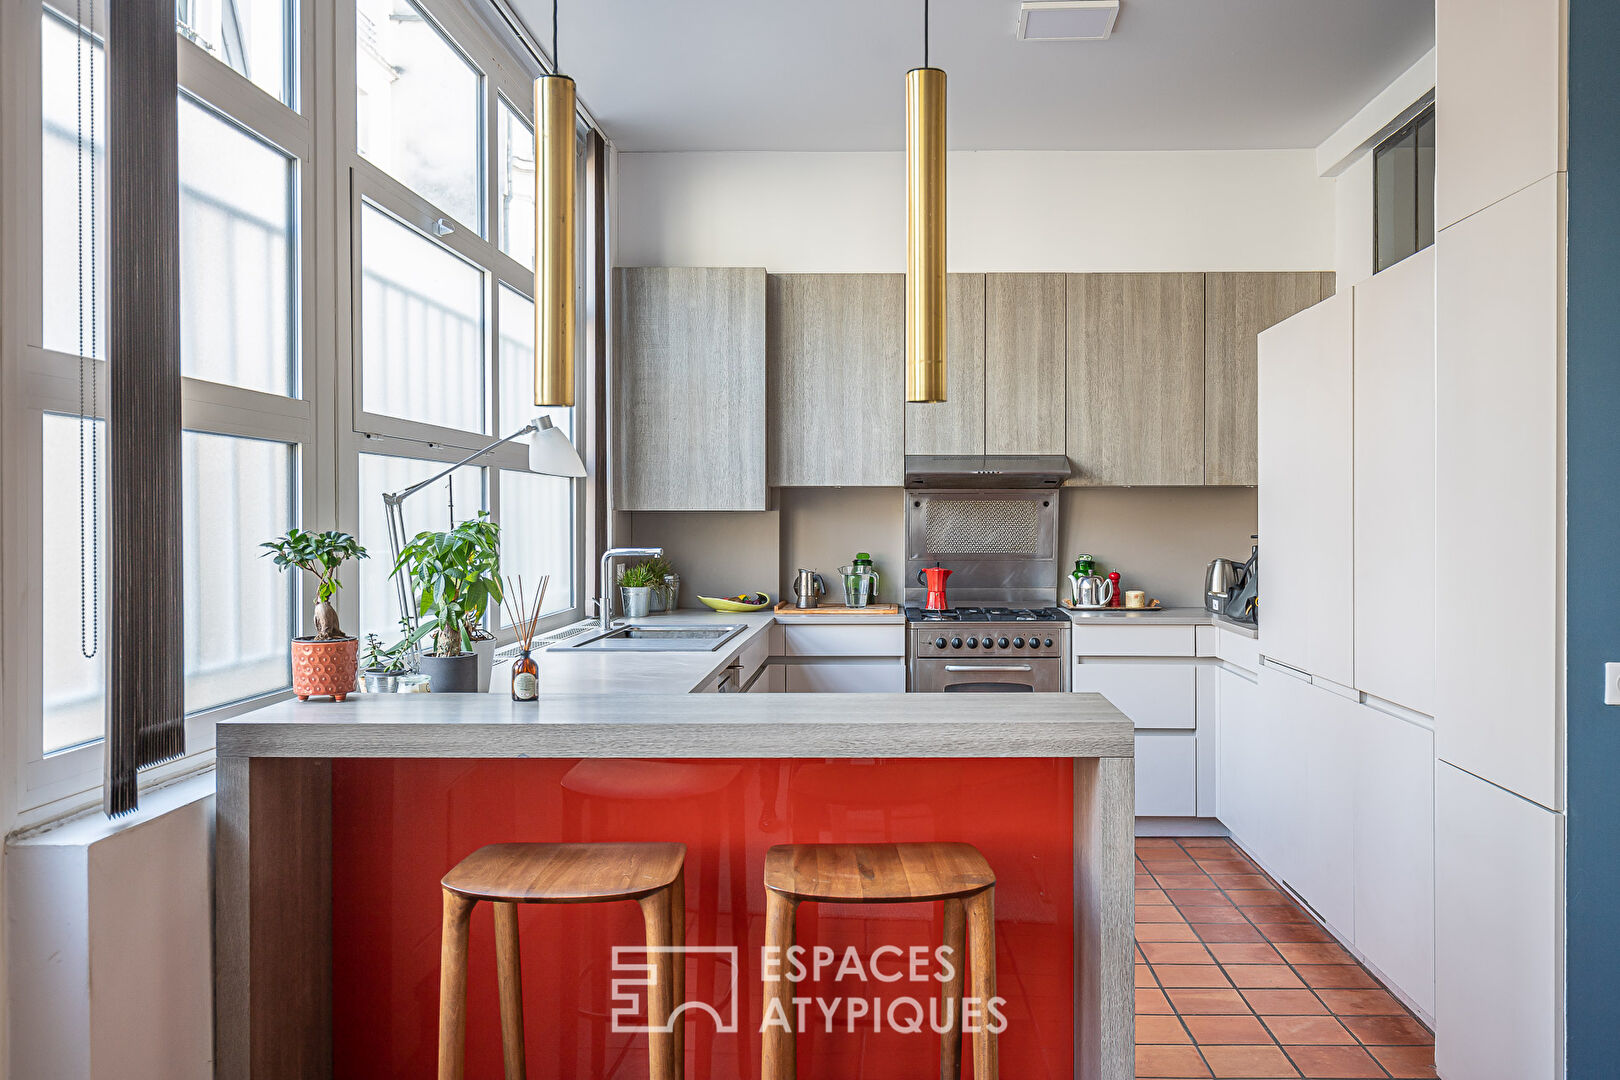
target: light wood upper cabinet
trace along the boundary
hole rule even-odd
[[[1067,284],[1067,449],[1079,483],[1099,485],[1201,485],[1204,481],[1204,275],[1195,273],[1133,274],[1069,274]]]
[[[1204,483],[1208,485],[1255,485],[1258,481],[1256,458],[1257,379],[1256,369],[1257,334],[1334,294],[1334,274],[1322,272],[1284,273],[1209,273],[1205,274]]]
[[[906,404],[905,409],[905,453],[913,454],[977,455],[985,452],[985,274],[951,274],[947,280],[947,401],[937,404]]]
[[[1066,360],[1066,321],[1067,287],[1065,274],[987,274],[986,279],[985,322],[985,452],[993,454],[1061,454],[1065,452]]]
[[[616,508],[624,510],[762,510],[766,508],[766,276],[763,269],[658,267],[617,269],[616,332],[614,402],[616,459],[614,472]]]
[[[899,274],[770,274],[767,280],[767,394],[769,402],[769,482],[771,486],[899,486],[903,480],[904,370],[904,276]]]

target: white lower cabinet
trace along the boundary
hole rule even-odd
[[[1561,855],[1564,843],[1564,817],[1441,761],[1437,764],[1435,789],[1436,867],[1435,885],[1437,1066],[1440,1076],[1462,1080],[1522,1080],[1563,1075],[1560,1024],[1562,1014]]]
[[[1359,707],[1355,764],[1354,944],[1364,957],[1426,1014],[1434,1015],[1435,800],[1433,732],[1419,724],[1370,707]]]
[[[906,688],[906,670],[902,661],[850,662],[829,662],[820,663],[790,664],[785,669],[785,691],[792,692],[846,693],[877,692],[902,693]]]
[[[1297,756],[1292,797],[1299,800],[1289,847],[1290,883],[1340,937],[1354,941],[1356,922],[1354,900],[1355,806],[1355,768],[1359,703],[1317,686],[1289,677],[1287,712],[1282,720],[1294,727],[1289,742]]]
[[[1130,718],[1138,729],[1194,729],[1197,725],[1196,667],[1187,661],[1115,660],[1084,657],[1075,662],[1070,685],[1074,692],[1097,692]]]
[[[1135,814],[1140,817],[1192,817],[1197,813],[1196,752],[1196,733],[1189,732],[1138,732],[1135,741]]]
[[[1252,681],[1239,673],[1222,668],[1218,676],[1219,743],[1217,762],[1219,799],[1216,814],[1233,835],[1256,855],[1264,858],[1258,838],[1263,831],[1264,795],[1268,779],[1264,774],[1270,760],[1269,750],[1263,741],[1258,676]]]

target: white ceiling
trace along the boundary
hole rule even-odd
[[[1100,42],[1037,43],[1016,41],[1017,0],[932,0],[931,63],[949,72],[949,145],[959,149],[1269,149],[1314,147],[1434,45],[1433,0],[1125,0],[1112,39]],[[891,150],[904,148],[904,71],[922,63],[921,0],[559,0],[563,70],[577,78],[582,99],[621,150]],[[551,0],[512,0],[540,43],[551,45]]]

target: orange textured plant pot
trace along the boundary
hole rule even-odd
[[[299,701],[304,701],[313,696],[329,696],[341,703],[356,687],[358,663],[358,638],[348,637],[328,641],[311,638],[294,638],[291,643],[293,690]]]

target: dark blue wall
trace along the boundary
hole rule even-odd
[[[1620,708],[1602,705],[1602,662],[1620,659],[1620,3],[1615,0],[1569,0],[1569,227],[1567,341],[1568,565],[1568,837],[1567,966],[1568,1076],[1574,1080],[1620,1076]]]

